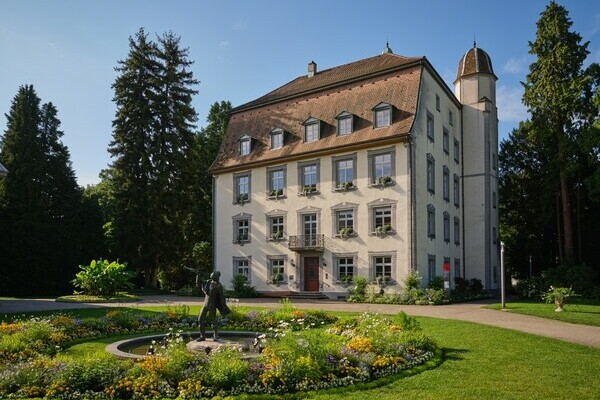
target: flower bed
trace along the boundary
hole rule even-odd
[[[109,399],[174,398],[197,398],[234,395],[245,393],[264,393],[275,394],[346,386],[394,374],[421,364],[432,358],[436,347],[432,340],[424,335],[414,320],[403,314],[393,317],[386,317],[376,314],[364,314],[360,317],[338,321],[320,312],[306,312],[290,309],[289,304],[280,309],[236,314],[235,307],[232,321],[238,319],[253,327],[265,328],[273,334],[263,339],[264,350],[261,356],[250,361],[243,359],[239,352],[232,349],[214,352],[209,355],[188,352],[182,343],[173,343],[162,353],[139,361],[121,360],[110,355],[68,362],[51,356],[57,351],[57,346],[82,334],[93,337],[100,333],[114,333],[114,320],[129,321],[128,327],[121,325],[121,329],[136,330],[144,326],[159,326],[155,320],[146,324],[138,319],[109,312],[103,321],[92,327],[67,316],[59,315],[43,319],[33,319],[0,325],[0,343],[3,351],[0,363],[0,397],[16,398],[39,397],[70,399],[97,398]],[[174,313],[171,318],[166,314],[155,319],[181,326],[189,316]],[[8,337],[25,344],[19,348],[8,349]],[[99,327],[104,324],[107,328],[100,332]],[[48,341],[52,344],[39,345]]]

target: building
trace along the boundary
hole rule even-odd
[[[498,271],[497,226],[497,116],[494,73],[489,55],[475,45],[460,59],[454,94],[425,57],[396,56],[387,45],[380,55],[321,71],[314,62],[309,63],[307,73],[261,97],[233,109],[221,149],[211,169],[214,179],[214,247],[215,265],[227,286],[234,274],[244,274],[259,292],[272,295],[286,295],[292,292],[320,292],[332,298],[346,296],[349,276],[365,275],[374,283],[379,276],[390,288],[400,288],[405,276],[412,270],[419,271],[425,285],[434,276],[443,276],[450,286],[454,277],[480,278],[486,289],[497,289]]]

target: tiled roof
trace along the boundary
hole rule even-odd
[[[315,76],[309,78],[307,75],[301,76],[265,95],[235,108],[234,111],[243,109],[278,100],[316,90],[320,90],[328,87],[370,75],[384,72],[422,60],[422,57],[407,57],[386,53],[376,56],[317,72]]]
[[[291,157],[316,157],[318,153],[404,136],[410,132],[415,116],[424,58],[409,58],[388,54],[378,56],[322,71],[311,78],[300,77],[260,98],[234,109],[217,158],[210,169],[214,173],[246,168],[257,163],[277,163]],[[393,105],[393,120],[390,126],[373,129],[373,107],[382,102]],[[310,117],[316,118],[322,121],[320,140],[308,143],[303,142],[304,130],[301,124]],[[354,114],[354,131],[350,135],[338,136],[336,116],[344,111]],[[279,149],[270,150],[271,131],[275,128],[281,128],[286,132],[284,146]],[[251,154],[239,157],[238,141],[243,134],[253,137]]]
[[[469,49],[461,59],[458,67],[456,80],[462,77],[477,73],[494,75],[492,64],[489,55],[483,50],[474,46],[473,48]]]

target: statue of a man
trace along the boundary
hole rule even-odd
[[[216,310],[219,310],[222,317],[228,315],[230,311],[226,304],[223,288],[219,281],[220,275],[220,271],[216,271],[211,274],[210,279],[202,284],[202,289],[205,295],[205,301],[198,318],[200,331],[200,336],[196,341],[202,341],[206,340],[205,325],[206,315],[208,314],[211,320],[214,332],[213,340],[218,340],[218,322],[216,316]]]

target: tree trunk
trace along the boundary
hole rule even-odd
[[[574,259],[574,250],[573,231],[571,209],[566,176],[564,171],[560,171],[560,185],[562,205],[563,226],[564,232],[564,261],[566,265],[573,265]]]
[[[561,197],[559,192],[557,192],[555,197],[556,201],[556,212],[557,234],[557,242],[558,248],[559,262],[562,266],[564,264],[563,245],[563,237],[561,227],[561,220],[560,197]]]

